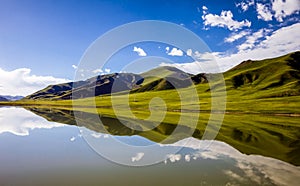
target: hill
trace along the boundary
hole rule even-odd
[[[15,101],[20,100],[24,98],[23,96],[16,96],[4,95],[0,95],[1,97],[6,99],[10,101]]]
[[[0,96],[0,101],[10,101],[4,97]]]
[[[91,97],[126,91],[131,91],[131,93],[136,93],[152,91],[159,91],[180,88],[185,88],[193,85],[204,84],[208,84],[207,74],[200,74],[194,75],[186,73],[174,67],[162,66],[140,74],[124,73],[117,73],[98,76],[85,80],[86,81],[72,82],[55,85],[51,85],[46,88],[26,97],[26,99],[47,99],[64,100],[72,98],[72,89],[73,91],[73,98],[75,99]],[[226,84],[227,92],[233,91],[234,93],[243,92],[243,95],[251,95],[255,93],[258,98],[277,97],[300,95],[300,51],[276,58],[257,61],[246,60],[223,74]],[[208,91],[207,86],[204,91]],[[198,89],[202,89],[200,85]]]
[[[250,61],[252,60],[245,61],[240,64],[232,69],[224,73],[225,78],[227,87],[229,90],[234,89],[242,90],[247,94],[251,94],[256,93],[257,95],[261,95],[261,97],[274,97],[291,96],[300,95],[300,51],[292,53],[277,58],[261,60],[262,61]]]
[[[104,75],[93,77],[83,81],[64,83],[63,84],[51,85],[45,88],[30,95],[25,97],[25,99],[43,99],[64,100],[73,98],[75,99],[88,97],[92,97],[102,95],[119,92],[129,90],[140,85],[143,81],[143,78],[139,75],[134,74],[130,73],[115,73],[113,74]]]

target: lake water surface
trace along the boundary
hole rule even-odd
[[[300,167],[288,163],[283,161],[259,155],[249,155],[243,154],[226,143],[218,141],[205,141],[193,138],[186,138],[170,144],[159,144],[137,135],[128,136],[124,135],[115,135],[100,133],[87,128],[50,121],[23,108],[9,107],[0,107],[0,185],[229,185],[300,185]],[[116,145],[115,139],[127,145],[137,147],[152,146],[151,150],[145,148],[125,149]],[[96,144],[100,144],[96,148],[88,145],[86,136]],[[163,159],[151,165],[141,166],[155,160]]]

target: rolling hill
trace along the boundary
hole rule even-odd
[[[276,58],[271,59],[267,59],[259,61],[250,61],[252,60],[245,61],[240,64],[232,69],[224,73],[224,75],[226,82],[227,88],[232,89],[239,89],[245,91],[246,94],[251,94],[255,93],[259,95],[263,93],[265,94],[264,97],[274,97],[291,96],[300,95],[300,51]]]
[[[54,85],[50,85],[47,87],[30,95],[25,97],[25,99],[32,99],[36,100],[40,99],[63,100],[74,98],[75,99],[83,98],[88,97],[92,97],[107,94],[119,92],[134,89],[132,88],[139,86],[143,82],[143,78],[139,75],[134,74],[130,73],[115,73],[113,74],[104,75],[93,77],[83,81],[65,83],[61,84]]]
[[[123,135],[139,135],[158,142],[172,133],[173,129],[179,126],[188,132],[192,120],[197,120],[197,125],[192,136],[201,139],[205,132],[209,120],[218,121],[221,112],[212,112],[212,90],[207,79],[214,74],[205,74],[191,75],[173,67],[161,67],[138,75],[129,73],[111,74],[96,77],[83,81],[50,86],[29,96],[25,99],[7,104],[12,105],[25,106],[30,110],[50,120],[70,124],[75,124],[72,112],[80,112],[99,116],[108,122],[104,124],[110,134]],[[300,99],[300,51],[279,57],[256,61],[249,60],[241,63],[223,74],[226,85],[226,107],[224,119],[216,139],[227,143],[244,153],[251,154],[258,154],[277,158],[300,166],[299,150],[300,132],[299,120],[300,112]],[[190,102],[189,99],[181,99],[175,86],[188,93],[190,89],[196,88],[199,100]],[[145,121],[153,113],[157,114],[165,112],[164,118],[154,117],[149,121],[155,126],[155,122],[159,121],[159,125],[152,130],[145,130],[150,125]],[[87,117],[81,118],[88,128],[99,132],[103,132],[96,124]],[[131,129],[120,124],[118,120],[131,121],[135,128],[142,128],[143,131]],[[78,91],[81,99],[71,100],[73,84],[75,88],[74,91]],[[165,111],[162,102],[150,102],[158,96],[165,102],[166,109]],[[113,89],[113,83],[120,83],[120,89]],[[176,140],[187,135],[184,132],[172,140]],[[217,101],[219,94],[214,94]],[[132,91],[129,95],[122,93]],[[98,96],[94,97],[95,89]],[[134,117],[128,113],[129,109]],[[215,131],[213,127],[208,131]],[[111,92],[116,94],[109,96]],[[188,109],[182,110],[182,106]],[[201,111],[197,110],[200,105]],[[115,100],[114,105],[111,99]]]
[[[25,99],[43,99],[66,100],[72,98],[72,86],[73,88],[73,98],[75,99],[91,97],[126,91],[131,91],[131,93],[136,93],[152,91],[159,91],[180,88],[185,88],[193,85],[204,84],[208,84],[207,74],[200,74],[194,75],[186,73],[174,67],[164,66],[140,74],[124,73],[117,73],[93,77],[84,81],[64,83],[65,84],[51,85],[46,88],[26,97]],[[243,95],[250,95],[255,93],[259,98],[291,96],[300,95],[300,51],[276,58],[257,61],[248,60],[241,63],[223,74],[226,84],[227,91],[239,92],[243,92]]]
[[[0,96],[0,101],[10,101],[4,97]]]
[[[23,96],[16,96],[4,95],[0,95],[0,97],[4,98],[10,101],[15,101],[20,100],[24,98]]]

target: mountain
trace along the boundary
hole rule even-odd
[[[4,95],[0,95],[1,97],[6,99],[10,101],[15,101],[20,100],[24,98],[23,96],[16,96]]]
[[[291,96],[300,95],[300,51],[292,53],[279,57],[275,58],[256,61],[249,60],[243,62],[232,69],[224,73],[226,83],[228,90],[232,89],[247,90],[248,94],[263,92],[265,93],[264,97],[274,97]]]
[[[0,96],[0,101],[10,101],[4,97]]]
[[[192,85],[207,84],[208,82],[207,78],[208,74],[200,74],[194,75],[186,73],[174,67],[166,66],[162,66],[140,74],[124,73],[117,73],[93,77],[84,81],[72,82],[55,85],[51,85],[46,88],[26,97],[26,99],[54,99],[58,100],[63,99],[72,99],[72,86],[73,88],[73,99],[90,97],[126,91],[130,91],[134,93],[152,91],[158,91],[179,88],[185,88]],[[260,93],[260,97],[276,97],[300,95],[300,51],[275,58],[256,61],[249,60],[241,63],[227,72],[223,73],[227,91],[244,91],[244,94]]]
[[[61,99],[65,100],[66,99],[71,99],[72,97],[76,99],[80,98],[89,97],[113,93],[130,90],[138,86],[143,82],[143,78],[139,75],[134,74],[130,73],[116,73],[112,74],[104,75],[93,77],[83,81],[64,83],[63,84],[51,85],[24,98],[27,99],[53,99],[57,100]]]

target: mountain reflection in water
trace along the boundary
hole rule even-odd
[[[165,124],[160,126],[166,130],[157,129],[147,132],[126,128],[118,121],[111,118],[101,117],[104,126],[110,135],[100,127],[87,119],[87,127],[75,127],[75,122],[71,111],[61,110],[52,110],[50,113],[48,109],[29,108],[41,118],[22,108],[0,108],[0,146],[1,152],[0,161],[1,165],[0,172],[0,185],[4,184],[21,185],[27,184],[34,185],[50,185],[81,184],[97,185],[101,184],[108,185],[151,185],[155,184],[188,185],[297,185],[300,181],[300,168],[291,164],[279,160],[258,155],[245,155],[224,142],[216,141],[199,140],[191,137],[174,139],[167,144],[159,144],[157,154],[167,148],[182,147],[180,151],[174,154],[168,154],[165,161],[151,166],[137,168],[118,165],[103,158],[91,150],[82,138],[82,131],[98,140],[109,142],[114,137],[130,145],[154,145],[155,141],[163,139],[173,130],[172,125]],[[147,152],[134,152],[128,157],[120,151],[118,155],[133,162],[139,162],[154,154]],[[102,148],[112,148],[107,145]],[[151,135],[155,137],[149,139]]]

